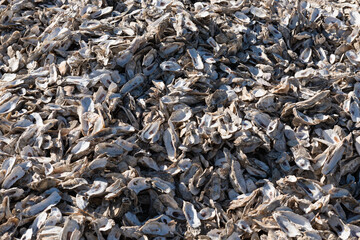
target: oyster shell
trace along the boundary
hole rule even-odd
[[[167,0],[139,1],[69,1],[57,0],[50,3],[42,1],[0,1],[0,198],[0,239],[288,239],[359,239],[359,231],[360,114],[359,35],[360,15],[357,1],[302,1],[288,0],[266,1],[189,1]]]

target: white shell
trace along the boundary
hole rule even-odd
[[[197,228],[201,226],[201,224],[200,220],[198,216],[198,214],[194,207],[191,203],[184,201],[183,204],[183,212],[188,223],[192,228]]]
[[[165,61],[160,64],[160,68],[164,71],[175,72],[177,72],[181,70],[181,66],[177,63],[173,61]]]
[[[259,18],[266,18],[268,16],[266,12],[263,8],[253,7],[251,7],[250,12],[255,16]]]
[[[105,179],[97,178],[93,183],[90,189],[86,192],[84,194],[89,197],[96,196],[100,195],[104,193],[108,185],[108,183]]]
[[[200,220],[210,220],[214,218],[216,214],[215,209],[211,208],[204,208],[199,211],[198,216]]]
[[[188,52],[192,60],[193,66],[194,64],[195,69],[200,70],[204,69],[204,65],[200,56],[198,52],[193,48],[189,49],[188,48]]]

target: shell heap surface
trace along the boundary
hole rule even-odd
[[[213,0],[209,1],[143,0],[116,1],[110,0],[0,0],[0,239],[72,239],[159,239],[360,239],[360,76],[358,72],[360,65],[360,8],[358,1],[299,1],[288,0],[247,1]]]

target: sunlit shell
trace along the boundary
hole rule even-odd
[[[288,0],[266,1],[227,1],[223,0],[199,1],[160,0],[142,1],[69,1],[57,0],[50,3],[42,1],[0,1],[0,236],[4,239],[109,239],[229,239],[360,239],[359,173],[360,169],[360,66],[359,43],[360,16],[357,1],[302,1]]]

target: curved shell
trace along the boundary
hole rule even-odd
[[[198,216],[200,220],[210,220],[214,218],[216,214],[216,213],[215,209],[211,208],[204,208],[199,211]]]
[[[16,166],[16,167],[12,169],[12,170],[9,174],[4,180],[2,184],[2,187],[6,189],[10,188],[13,184],[25,175],[25,172],[21,166]]]
[[[83,194],[89,198],[94,196],[98,196],[105,193],[106,189],[108,185],[108,182],[104,179],[98,178],[97,180],[96,178],[92,185],[90,189]]]
[[[156,142],[160,136],[158,133],[159,129],[160,131],[161,121],[159,120],[156,121],[151,123],[146,126],[141,134],[142,140],[145,141],[149,141]]]
[[[170,115],[170,120],[175,123],[180,122],[184,122],[190,119],[192,115],[192,112],[190,108],[182,108],[173,112],[171,116]]]
[[[262,8],[255,7],[251,7],[250,12],[255,16],[259,18],[266,18],[267,16],[267,15],[266,11]]]
[[[128,183],[127,187],[132,190],[137,194],[140,192],[144,190],[150,189],[151,185],[151,183],[148,179],[141,177],[137,177],[135,178],[134,178]]]
[[[15,109],[17,104],[19,100],[19,97],[14,96],[14,97],[7,101],[1,105],[0,106],[0,114],[5,114],[10,112],[14,110]]]
[[[160,222],[153,221],[145,223],[140,229],[139,229],[142,233],[152,235],[164,236],[169,234],[170,230],[169,226],[167,224]]]
[[[25,209],[23,212],[24,215],[29,217],[34,216],[43,211],[44,209],[49,208],[59,203],[62,198],[58,193],[59,192],[54,191],[48,197],[36,204]]]
[[[90,146],[90,142],[84,141],[82,141],[78,142],[78,144],[74,146],[74,147],[71,151],[71,153],[75,154],[79,154],[79,156],[82,152],[83,153],[88,150]]]
[[[181,70],[181,66],[177,63],[173,61],[165,61],[160,64],[160,68],[164,71],[175,72],[177,72]]]
[[[61,183],[62,188],[67,189],[74,189],[81,186],[86,185],[88,184],[87,180],[83,178],[73,178],[71,179],[70,179]]]
[[[354,65],[358,65],[360,61],[360,59],[359,55],[354,52],[353,50],[350,50],[345,53],[345,54],[349,61]]]
[[[201,226],[201,224],[200,220],[198,216],[198,214],[194,207],[191,203],[184,201],[183,204],[183,212],[188,223],[192,228],[197,228]]]

